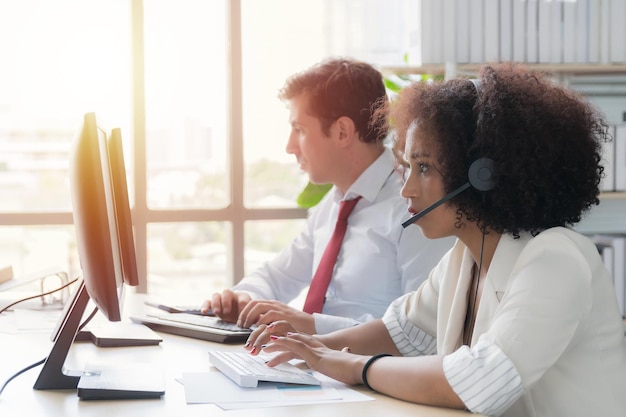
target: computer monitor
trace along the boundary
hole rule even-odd
[[[122,306],[124,286],[138,284],[135,250],[120,132],[115,128],[108,140],[104,130],[99,127],[94,113],[89,113],[84,116],[82,125],[75,139],[70,161],[70,184],[72,199],[73,216],[82,275],[78,288],[67,304],[60,321],[52,336],[54,344],[33,389],[75,389],[82,373],[66,369],[64,365],[69,350],[78,332],[85,310],[90,299],[109,321],[120,321],[122,316]]]
[[[121,257],[122,276],[126,285],[133,286],[138,286],[139,282],[136,258],[135,243],[133,231],[132,218],[130,206],[124,155],[121,132],[120,128],[113,128],[108,140],[108,149],[110,173],[113,186],[113,198],[115,210],[119,247],[119,253]]]

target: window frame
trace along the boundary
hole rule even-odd
[[[257,220],[298,219],[306,218],[307,210],[298,208],[262,209],[245,208],[243,195],[244,185],[243,131],[243,122],[241,109],[243,105],[242,82],[241,1],[233,0],[227,2],[228,39],[229,45],[227,58],[230,69],[230,76],[226,81],[230,99],[229,104],[228,136],[230,138],[228,152],[231,174],[230,189],[231,203],[228,207],[220,209],[196,209],[156,210],[148,208],[147,199],[147,184],[145,110],[143,27],[143,0],[131,0],[133,100],[133,117],[134,177],[135,191],[133,212],[138,268],[141,283],[135,290],[142,293],[148,292],[147,249],[147,228],[149,223],[172,222],[224,221],[232,223],[228,252],[230,264],[227,271],[231,282],[235,283],[244,276],[244,226],[246,221]]]
[[[144,21],[143,0],[130,0],[131,72],[132,77],[131,136],[134,140],[132,144],[133,172],[132,176],[134,195],[132,211],[135,238],[137,265],[140,283],[134,290],[138,293],[149,293],[147,230],[149,224],[164,222],[206,222],[211,221],[230,222],[232,226],[229,242],[227,273],[233,284],[244,276],[244,227],[246,221],[304,219],[307,215],[307,210],[300,208],[245,208],[243,195],[244,185],[243,120],[241,110],[243,105],[242,88],[242,47],[241,24],[241,0],[227,0],[228,32],[226,36],[229,43],[227,63],[230,69],[230,78],[226,80],[230,99],[228,106],[228,135],[230,139],[228,151],[230,166],[230,205],[220,209],[195,209],[157,210],[148,208],[147,197],[146,121],[144,72],[145,68],[144,49]],[[71,212],[4,212],[0,225],[26,226],[72,225],[73,221]]]

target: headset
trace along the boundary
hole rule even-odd
[[[484,156],[473,161],[468,170],[468,181],[442,198],[405,221],[401,224],[405,228],[412,224],[442,204],[449,201],[471,187],[479,191],[484,192],[492,190],[495,186],[495,174],[494,163],[492,159]],[[479,79],[470,79],[475,88],[478,96],[480,96],[481,90],[481,84]],[[477,118],[476,127],[478,131],[481,126],[482,114],[481,110]]]

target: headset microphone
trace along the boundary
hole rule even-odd
[[[494,163],[492,159],[486,157],[482,157],[474,161],[470,166],[468,173],[468,181],[442,198],[405,221],[401,224],[405,228],[412,224],[442,204],[450,200],[469,188],[472,187],[479,191],[484,192],[492,190],[495,186],[494,167]]]
[[[401,224],[405,228],[412,224],[442,204],[450,200],[469,188],[471,183],[467,182],[461,186],[445,196],[441,199],[414,215]]]

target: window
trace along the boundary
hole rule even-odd
[[[67,173],[68,156],[75,129],[85,112],[96,111],[99,123],[108,128],[121,127],[126,151],[139,269],[145,278],[138,290],[171,297],[176,290],[203,298],[230,284],[270,259],[297,235],[305,223],[306,211],[296,207],[295,199],[308,180],[284,149],[289,130],[287,109],[276,97],[287,76],[331,55],[348,55],[380,64],[402,64],[405,45],[388,39],[402,39],[405,0],[348,0],[340,2],[325,0],[186,0],[182,1],[26,0],[0,3],[0,43],[3,64],[0,91],[0,232],[0,266],[11,265],[17,276],[56,265],[68,270],[71,276],[78,274]]]
[[[71,142],[84,113],[96,111],[101,122],[109,120],[128,132],[130,113],[129,6],[121,2],[67,0],[55,2],[27,0],[18,2],[3,2],[0,7],[0,49],[3,59],[0,81],[0,208],[1,232],[0,266],[12,266],[15,275],[20,277],[55,265],[73,274],[78,273],[73,230],[71,224],[68,165]]]

